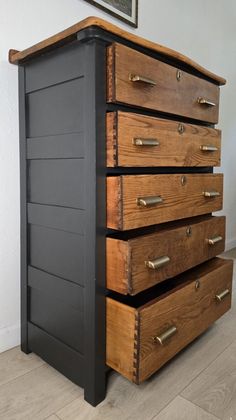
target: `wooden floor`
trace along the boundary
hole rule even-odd
[[[83,391],[33,354],[27,356],[21,352],[19,348],[15,348],[4,353],[0,354],[0,420],[41,420],[45,419],[52,420],[154,420],[236,420],[236,304],[233,309],[173,360],[150,379],[143,384],[139,386],[130,383],[119,375],[113,372],[109,375],[107,399],[96,408],[91,407],[83,399]],[[236,248],[224,256],[236,259]]]

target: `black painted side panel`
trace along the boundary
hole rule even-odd
[[[105,356],[106,342],[105,312],[106,206],[106,150],[105,125],[106,103],[106,44],[95,41],[83,44],[76,42],[45,54],[26,63],[21,83],[21,102],[26,105],[21,115],[22,185],[22,263],[22,347],[24,351],[32,350],[76,383],[85,387],[85,397],[92,405],[96,405],[105,398],[106,372]]]
[[[49,273],[73,282],[83,285],[84,283],[84,236],[72,233],[40,226],[30,225],[29,230],[29,249],[30,247],[29,264],[32,266],[40,269]]]
[[[68,377],[74,382],[80,386],[84,387],[84,358],[82,355],[63,343],[29,322],[28,325],[28,331],[30,346],[31,350],[37,354],[52,366],[59,370],[63,374]]]
[[[84,309],[84,288],[74,283],[65,280],[56,276],[54,276],[45,272],[30,266],[28,268],[28,284],[30,288],[35,289],[42,292],[46,292],[48,297],[49,295],[51,299],[55,299],[64,302],[68,306],[72,307],[82,313]]]
[[[28,67],[26,65],[26,93],[66,81],[74,79],[84,75],[84,57],[82,48],[78,48],[78,43],[75,42],[69,45],[56,50],[51,53],[44,54],[44,57],[38,57],[33,60]]]
[[[58,299],[48,294],[46,290],[42,292],[37,289],[30,288],[30,314],[29,321],[31,322],[53,336],[74,349],[82,353],[84,348],[83,337],[84,328],[83,323],[83,314],[70,305],[66,304],[63,299]]]
[[[31,137],[48,136],[58,134],[74,133],[82,131],[83,99],[83,77],[65,82],[28,94],[27,97],[28,122],[27,127],[27,137]]]
[[[28,169],[29,177],[29,202],[43,204],[70,207],[72,208],[85,209],[85,184],[84,180],[85,176],[84,169],[85,163],[83,159],[39,159],[39,160],[30,160]]]
[[[83,132],[79,133],[69,133],[62,135],[58,135],[42,137],[27,138],[27,159],[44,159],[55,158],[59,159],[64,158],[82,158],[85,156],[84,145],[84,137]]]
[[[85,224],[85,211],[83,210],[74,209],[55,206],[28,203],[27,209],[28,213],[28,223],[41,226],[47,227],[79,234],[85,234],[84,222]]]

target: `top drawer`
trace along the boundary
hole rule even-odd
[[[218,122],[219,100],[219,86],[185,72],[165,63],[134,50],[123,45],[115,43],[108,47],[107,80],[107,98],[108,102],[117,102],[177,115],[208,122],[214,124]]]

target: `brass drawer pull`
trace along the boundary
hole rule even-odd
[[[153,341],[156,343],[159,343],[160,345],[164,345],[167,340],[171,338],[171,337],[177,333],[177,328],[175,326],[171,326],[170,328],[158,336],[153,337]]]
[[[217,151],[218,151],[218,147],[210,145],[201,145],[200,148],[202,151],[212,152]]]
[[[216,236],[212,238],[209,238],[208,240],[208,244],[213,246],[214,245],[217,243],[222,241],[223,239],[223,237],[219,235],[220,236]]]
[[[208,198],[212,198],[221,196],[220,195],[220,192],[214,191],[205,191],[204,193],[203,191],[203,195]]]
[[[163,256],[152,260],[145,261],[145,263],[146,267],[147,267],[154,270],[158,269],[170,262],[170,258],[167,256]]]
[[[163,202],[163,199],[159,196],[155,196],[151,197],[141,197],[137,198],[137,205],[141,207],[149,207],[154,206]]]
[[[141,75],[130,74],[129,77],[130,81],[134,82],[135,83],[141,83],[139,82],[147,84],[151,86],[155,86],[156,84],[157,83],[153,80],[149,78],[141,76]]]
[[[201,105],[212,106],[210,107],[215,107],[216,105],[214,102],[210,101],[207,99],[203,97],[199,97],[198,99],[198,103]]]
[[[218,302],[222,302],[224,298],[228,296],[229,294],[230,296],[230,291],[231,290],[227,289],[222,292],[216,295],[215,297]]]
[[[151,146],[151,147],[155,146],[159,146],[160,144],[158,140],[153,138],[154,139],[148,138],[134,138],[133,140],[133,144],[136,146]]]

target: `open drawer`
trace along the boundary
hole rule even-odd
[[[116,296],[115,298],[107,297],[107,343],[106,364],[130,380],[138,384],[149,377],[177,353],[204,331],[215,321],[231,308],[232,277],[233,261],[216,258],[177,277],[135,297]]]

